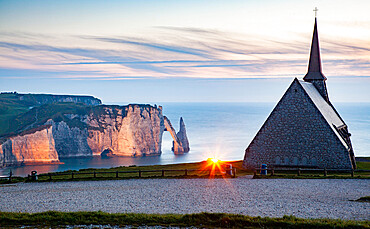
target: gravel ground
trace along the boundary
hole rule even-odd
[[[285,215],[292,215],[305,218],[332,218],[366,220],[370,220],[370,203],[364,203],[351,201],[370,194],[370,180],[340,179],[324,179],[320,180],[310,179],[252,179],[239,178],[235,179],[155,179],[100,181],[72,182],[38,183],[20,183],[13,185],[0,185],[0,211],[19,212],[41,212],[50,210],[63,211],[92,211],[149,213],[180,213],[219,212],[242,214],[253,216],[281,217]]]

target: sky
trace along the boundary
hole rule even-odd
[[[102,1],[92,0],[38,1],[0,0],[0,91],[16,91],[22,93],[42,93],[92,95],[101,99],[106,103],[123,102],[134,103],[183,102],[277,102],[295,77],[302,79],[306,73],[314,21],[314,7],[318,8],[318,26],[323,72],[326,77],[330,100],[337,102],[370,102],[370,13],[370,0],[300,0],[262,0],[258,1],[240,0],[192,0],[176,1],[168,0]]]

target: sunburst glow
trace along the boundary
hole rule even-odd
[[[203,167],[203,169],[209,171],[210,176],[213,177],[217,175],[219,175],[224,176],[225,172],[224,166],[224,162],[223,162],[215,157],[211,158],[208,158]]]
[[[214,163],[218,163],[219,161],[219,159],[215,158],[211,158],[210,160]]]

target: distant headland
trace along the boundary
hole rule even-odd
[[[107,156],[107,151],[109,156],[129,156],[134,157],[160,155],[163,131],[169,131],[174,141],[172,150],[176,154],[181,154],[190,151],[184,121],[180,118],[180,131],[176,133],[169,119],[162,115],[162,106],[143,104],[130,104],[125,106],[111,105],[103,105],[100,99],[90,96],[39,94],[22,94],[15,92],[1,92],[0,97],[0,167],[27,164],[41,164],[60,163],[59,158],[74,157]]]

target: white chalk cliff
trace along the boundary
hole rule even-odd
[[[0,146],[0,166],[11,165],[27,164],[32,163],[51,163],[58,162],[59,158],[56,150],[54,140],[52,136],[52,126],[46,125],[33,130],[23,134],[11,137],[10,137],[4,142]]]
[[[54,162],[59,160],[59,158],[101,155],[102,151],[109,150],[110,155],[121,156],[130,156],[134,157],[143,156],[161,155],[161,151],[162,135],[165,130],[169,131],[174,140],[174,145],[173,150],[175,154],[180,154],[189,151],[189,145],[183,120],[180,120],[180,131],[176,134],[168,118],[162,115],[162,107],[146,105],[134,105],[124,106],[106,106],[108,105],[95,106],[90,112],[83,114],[63,114],[66,120],[55,120],[51,119],[47,120],[44,127],[37,127],[41,130],[31,130],[6,139],[0,142],[0,167],[8,165],[20,164],[28,162]]]

